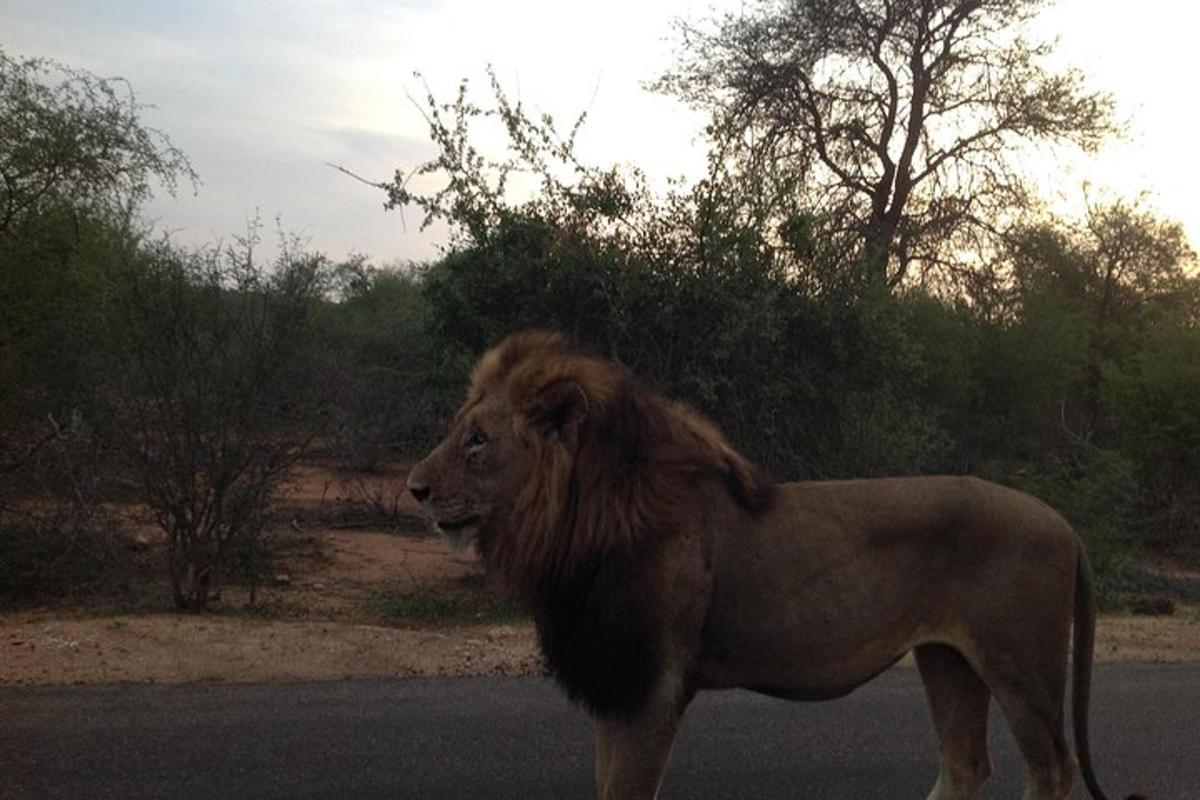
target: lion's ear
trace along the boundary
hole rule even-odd
[[[564,379],[550,383],[539,392],[530,419],[536,429],[549,438],[556,438],[573,448],[578,440],[579,426],[586,417],[589,409],[588,399],[581,386],[576,381]]]

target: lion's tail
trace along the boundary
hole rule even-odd
[[[1099,785],[1093,769],[1089,738],[1089,708],[1092,668],[1094,651],[1095,613],[1092,567],[1081,543],[1077,562],[1074,610],[1073,675],[1072,707],[1073,723],[1076,751],[1082,778],[1094,800],[1107,800]],[[1143,795],[1129,795],[1128,800],[1144,800]]]
[[[1081,544],[1077,561],[1074,613],[1072,716],[1077,757],[1084,782],[1095,800],[1107,800],[1099,786],[1093,768],[1090,748],[1088,723],[1091,677],[1094,649],[1095,617],[1092,571],[1088,557]]]

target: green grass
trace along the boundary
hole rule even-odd
[[[1104,610],[1146,615],[1169,615],[1174,614],[1178,604],[1200,605],[1200,579],[1164,573],[1141,565],[1133,565],[1123,570],[1118,578],[1114,580],[1101,605]]]
[[[456,591],[442,590],[417,590],[399,593],[384,591],[372,596],[367,605],[373,613],[389,621],[416,622],[430,624],[498,624],[529,620],[529,611],[520,604],[494,597],[482,591],[461,589]]]

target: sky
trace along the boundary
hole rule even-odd
[[[188,245],[239,235],[256,214],[336,258],[359,252],[382,264],[434,259],[449,235],[441,226],[421,232],[419,212],[383,211],[383,194],[328,167],[337,163],[373,180],[388,180],[397,168],[409,170],[435,155],[422,114],[409,98],[425,95],[418,70],[438,98],[451,100],[460,79],[470,78],[478,101],[486,100],[488,64],[511,95],[565,123],[588,110],[579,150],[586,164],[635,163],[656,180],[703,174],[702,115],[643,87],[672,63],[671,21],[706,19],[715,11],[741,9],[741,0],[610,0],[598,4],[569,0],[160,0],[0,0],[0,44],[10,55],[48,57],[98,74],[126,78],[147,108],[143,122],[164,132],[189,157],[201,181],[194,193],[186,186],[174,198],[160,194],[146,208],[155,225]],[[1084,70],[1091,87],[1112,92],[1129,133],[1093,157],[1064,157],[1046,177],[1043,190],[1067,210],[1079,208],[1085,181],[1093,197],[1126,197],[1146,192],[1149,205],[1184,224],[1194,245],[1200,245],[1200,160],[1191,155],[1200,118],[1195,92],[1197,8],[1177,0],[1062,0],[1041,18],[1039,31],[1058,40],[1057,60]]]

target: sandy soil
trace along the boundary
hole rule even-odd
[[[91,619],[34,619],[0,618],[0,685],[27,685],[156,682],[315,680],[378,677],[539,674],[543,669],[531,625],[465,626],[408,629],[341,622],[310,622],[211,616],[185,616],[160,614]],[[1097,662],[1200,662],[1200,611],[1191,609],[1170,617],[1104,617],[1098,626]]]
[[[431,629],[405,629],[337,622],[306,622],[169,615],[117,616],[111,619],[12,621],[0,622],[0,646],[5,650],[0,666],[0,684],[66,684],[212,681],[239,682],[452,675],[497,675],[536,674],[542,667],[530,626],[458,627]]]
[[[338,477],[316,467],[307,467],[294,479],[283,504],[281,542],[286,540],[285,555],[276,573],[259,594],[268,615],[243,613],[244,594],[227,589],[214,605],[214,613],[201,615],[157,614],[100,615],[87,607],[0,614],[0,686],[90,683],[303,680],[406,676],[533,674],[543,670],[532,628],[528,623],[479,625],[411,623],[382,618],[373,601],[383,592],[462,593],[464,585],[478,586],[479,566],[472,555],[449,552],[437,539],[423,538],[403,491],[403,474]],[[1099,622],[1097,656],[1098,661],[1200,661],[1200,608],[1183,607],[1170,617],[1104,617]],[[396,510],[391,530],[367,529],[354,521],[365,492]]]

